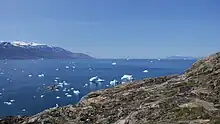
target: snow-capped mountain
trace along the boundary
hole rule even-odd
[[[59,58],[66,59],[88,59],[93,58],[88,55],[81,53],[73,53],[69,51],[62,48],[58,47],[49,46],[45,44],[41,44],[33,42],[29,42],[17,41],[10,42],[0,41],[0,59],[37,59],[41,58],[52,59],[61,59]]]

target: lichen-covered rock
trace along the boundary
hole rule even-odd
[[[120,85],[115,87],[90,93],[85,97],[76,105],[70,105],[62,107],[50,109],[30,117],[11,117],[0,120],[0,123],[5,124],[78,124],[220,124],[220,53],[217,53],[202,60],[200,60],[182,75],[177,75],[155,78],[149,78],[127,84]]]

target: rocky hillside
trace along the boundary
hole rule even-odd
[[[220,53],[217,53],[195,63],[193,66],[182,75],[174,75],[156,78],[149,78],[134,82],[117,86],[113,88],[103,90],[91,93],[76,105],[72,105],[56,108],[52,108],[36,115],[29,117],[9,117],[0,121],[1,124],[220,124]]]

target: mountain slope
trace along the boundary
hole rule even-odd
[[[39,124],[43,123],[48,124],[219,124],[220,122],[220,53],[217,53],[195,63],[191,68],[181,75],[174,75],[156,78],[149,78],[134,82],[121,85],[111,88],[90,93],[76,105],[70,105],[56,108],[52,108],[31,117],[9,117],[0,121],[0,123],[4,124],[8,123],[13,124],[17,123],[28,124]]]
[[[58,47],[54,47],[42,44],[33,43],[19,42],[5,42],[1,41],[0,44],[0,59],[37,59],[41,58],[52,59],[76,59],[74,58],[82,59],[86,59],[93,58],[88,55],[81,53],[73,53],[62,48]]]

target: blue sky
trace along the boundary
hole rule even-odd
[[[0,0],[0,40],[13,40],[36,41],[42,43],[63,47],[74,52],[80,52],[87,53],[95,57],[106,58],[124,58],[128,57],[133,58],[155,58],[175,55],[192,56],[205,56],[214,52],[220,51],[220,1],[218,0]]]

